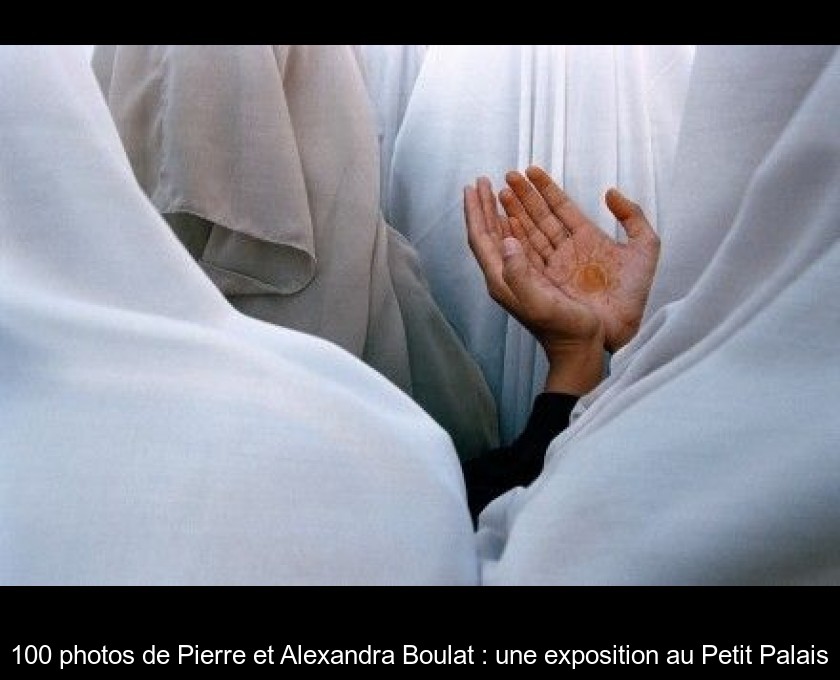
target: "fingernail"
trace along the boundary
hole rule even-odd
[[[502,242],[502,246],[503,256],[506,258],[517,254],[521,251],[521,247],[519,242],[516,238],[510,237],[505,237]]]
[[[628,206],[631,202],[621,191],[616,188],[611,188],[610,192],[616,201],[623,206]]]

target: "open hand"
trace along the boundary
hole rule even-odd
[[[613,188],[606,193],[606,204],[629,236],[626,245],[616,242],[589,220],[543,169],[532,165],[526,172],[527,178],[518,172],[509,172],[506,177],[509,187],[501,190],[499,197],[509,220],[499,222],[501,229],[507,229],[520,243],[531,267],[570,301],[583,306],[603,323],[606,349],[613,352],[627,343],[638,330],[652,284],[660,249],[659,239],[640,208]]]
[[[490,295],[530,331],[545,349],[550,368],[545,388],[556,391],[583,394],[598,384],[601,376],[604,337],[603,322],[587,304],[571,297],[544,275],[545,266],[537,268],[531,265],[520,242],[512,236],[509,219],[499,214],[494,193],[488,179],[480,177],[475,187],[465,187],[464,205],[469,244],[483,272]]]

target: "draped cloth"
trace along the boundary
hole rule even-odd
[[[386,219],[389,219],[387,200],[389,192],[391,169],[394,146],[409,101],[427,49],[427,45],[358,45],[357,49],[363,68],[364,77],[374,110],[377,127],[381,162],[381,201]]]
[[[349,46],[120,46],[96,46],[93,65],[139,183],[208,275],[236,308],[250,316],[329,339],[367,362],[416,399],[446,427],[462,456],[469,457],[498,444],[498,426],[494,400],[478,367],[429,295],[417,293],[428,288],[421,269],[410,265],[406,257],[390,254],[392,238],[379,206],[380,160],[370,103],[357,56]],[[411,357],[438,351],[440,360],[422,366]]]
[[[389,220],[417,249],[436,301],[478,362],[498,403],[502,440],[509,442],[524,428],[534,398],[543,388],[547,367],[543,353],[531,335],[488,298],[482,274],[469,251],[464,231],[462,187],[485,173],[499,189],[507,170],[535,163],[544,166],[607,232],[620,236],[620,229],[604,206],[603,193],[615,184],[642,205],[655,224],[659,218],[662,197],[669,185],[674,152],[693,50],[684,46],[531,46],[430,46],[423,61],[394,144],[388,211]]]
[[[840,132],[840,55],[834,46],[699,47],[692,75],[676,162],[675,188],[665,207],[661,269],[650,301],[650,310],[636,339],[614,357],[610,379],[579,402],[573,424],[550,445],[544,470],[532,486],[507,493],[489,505],[480,519],[479,537],[484,583],[840,584],[840,422],[836,416],[840,386],[840,296]]]
[[[239,584],[476,583],[478,575],[474,541],[458,460],[447,434],[401,390],[335,344],[241,315],[228,304],[175,237],[137,183],[93,73],[81,49],[2,46],[0,54],[0,458],[0,584]],[[277,238],[278,248],[296,249],[304,262],[307,240],[265,231],[253,238]]]

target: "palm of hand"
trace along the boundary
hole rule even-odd
[[[592,224],[560,242],[544,260],[543,275],[567,296],[586,305],[604,324],[606,348],[612,350],[621,346],[635,334],[642,316],[652,274],[642,253],[638,249],[613,241]]]

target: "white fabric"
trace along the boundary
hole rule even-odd
[[[415,583],[468,584],[477,582],[476,550],[457,458],[447,435],[402,392],[364,364],[331,343],[245,317],[232,309],[185,251],[138,186],[82,49],[2,46],[0,56],[0,408],[0,584],[286,584]]]
[[[386,220],[390,219],[387,206],[387,198],[389,193],[391,166],[395,141],[427,49],[427,45],[359,45],[358,49],[360,53],[365,80],[376,117],[381,163],[381,201]]]
[[[637,338],[614,358],[611,378],[579,404],[577,420],[549,448],[545,469],[533,485],[500,496],[482,514],[479,537],[484,583],[735,584],[840,583],[840,420],[836,417],[840,390],[840,296],[840,132],[840,55],[835,47],[699,47],[677,158],[675,191],[663,230],[663,263],[653,307]]]
[[[545,167],[601,226],[617,235],[621,232],[604,206],[603,193],[615,184],[642,205],[655,224],[659,218],[663,189],[667,188],[693,51],[689,46],[431,46],[426,54],[395,143],[388,212],[392,224],[417,248],[436,300],[482,368],[500,410],[502,441],[511,441],[525,424],[535,395],[542,390],[547,368],[543,354],[533,337],[488,298],[482,275],[468,248],[464,231],[462,186],[487,173],[499,189],[506,171],[536,163]]]
[[[308,332],[333,341],[370,364],[412,396],[449,431],[461,456],[468,458],[499,444],[496,405],[479,369],[427,293],[423,272],[404,257],[392,257],[393,239],[379,207],[379,161],[373,116],[357,56],[349,46],[244,45],[97,46],[93,62],[130,160],[141,185],[215,283],[239,310],[265,321]],[[418,363],[417,356],[439,351],[441,361]]]

